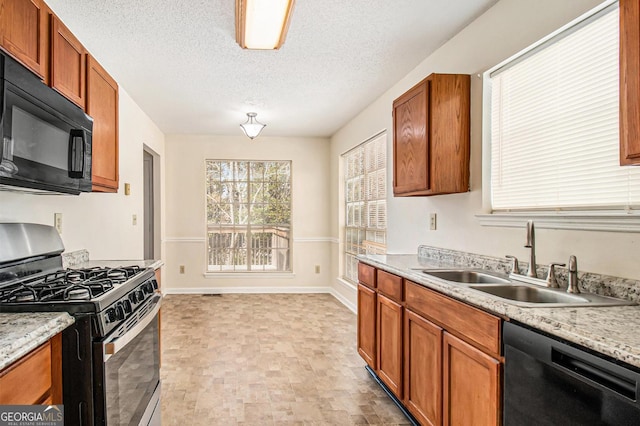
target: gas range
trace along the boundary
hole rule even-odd
[[[61,253],[65,250],[61,239],[54,227],[36,224],[0,223],[0,312],[62,311],[73,315],[75,322],[62,332],[62,369],[65,424],[85,426],[128,424],[150,425],[159,422],[160,410],[159,343],[160,311],[162,300],[153,269],[124,264],[114,268],[97,268],[73,269],[63,268]]]
[[[9,268],[0,269],[0,310],[7,312],[46,311],[64,311],[71,314],[90,313],[94,315],[94,331],[97,336],[104,336],[129,318],[133,312],[155,293],[158,287],[153,270],[133,265],[111,268],[101,267],[81,269],[43,269],[47,265],[42,265],[40,260],[32,261],[28,271]]]

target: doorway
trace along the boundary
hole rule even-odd
[[[144,219],[144,259],[155,259],[154,240],[154,231],[155,227],[154,216],[154,184],[153,161],[153,156],[145,150],[143,153],[143,175]]]

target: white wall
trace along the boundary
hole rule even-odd
[[[0,191],[0,222],[29,222],[53,225],[55,212],[63,214],[62,237],[67,252],[82,249],[89,249],[91,259],[143,259],[143,143],[159,155],[162,176],[164,152],[164,135],[121,87],[119,97],[119,172],[120,176],[118,193],[84,193],[78,196],[68,195],[33,195]],[[124,182],[131,184],[131,196],[124,196]],[[137,226],[132,225],[132,214],[137,214]]]
[[[528,252],[524,247],[525,229],[511,228],[481,227],[474,215],[482,211],[481,155],[482,85],[478,75],[599,4],[600,0],[576,0],[568,1],[546,0],[502,0],[439,49],[336,133],[331,140],[331,225],[333,236],[342,238],[341,231],[343,213],[340,192],[340,155],[382,129],[388,129],[388,157],[389,161],[388,186],[388,253],[415,253],[419,244],[423,244],[495,256],[514,255],[526,260]],[[430,197],[393,197],[391,168],[392,156],[392,101],[432,72],[447,73],[466,73],[472,75],[471,135],[471,192],[467,193]],[[631,278],[640,279],[638,260],[640,249],[640,234],[587,231],[569,231],[538,229],[536,235],[538,264],[567,260],[570,254],[577,255],[580,270]],[[335,290],[353,303],[355,296],[353,288],[336,279]],[[341,247],[336,243],[332,249],[333,276],[338,278]],[[433,212],[438,214],[438,230],[428,231],[429,214]]]
[[[166,254],[166,265],[163,278],[163,287],[170,292],[279,291],[329,291],[331,260],[330,256],[329,197],[329,141],[325,139],[260,137],[252,141],[243,136],[223,136],[167,135],[166,146]],[[292,160],[292,185],[293,274],[277,274],[277,278],[269,278],[267,274],[231,276],[227,274],[207,279],[204,275],[206,268],[205,159],[268,160]],[[185,265],[185,274],[179,274],[179,265]],[[315,274],[315,265],[320,265],[320,274]]]

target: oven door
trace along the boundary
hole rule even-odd
[[[96,344],[96,358],[95,415],[97,425],[151,425],[159,416],[160,379],[159,374],[159,313],[162,297],[158,292],[141,307],[135,311],[131,318],[102,341]]]

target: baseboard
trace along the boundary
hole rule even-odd
[[[332,288],[328,287],[197,287],[195,288],[163,288],[162,290],[163,294],[231,294],[235,293],[240,294],[250,294],[285,293],[327,293],[332,294]]]
[[[279,293],[300,294],[329,293],[351,311],[357,314],[357,307],[332,287],[207,287],[185,288],[165,288],[161,289],[164,295],[183,294],[275,294]]]
[[[333,288],[331,288],[331,295],[334,297],[346,307],[355,314],[357,314],[357,306],[349,301],[337,291]]]

